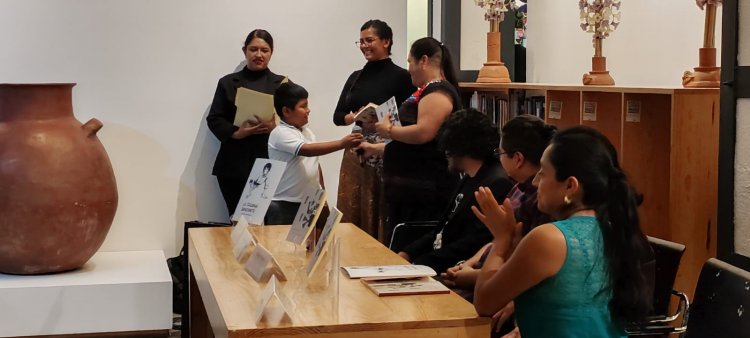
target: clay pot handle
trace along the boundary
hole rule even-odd
[[[88,136],[90,137],[95,135],[103,126],[102,122],[95,118],[92,118],[84,124],[82,125],[82,129],[86,131]]]

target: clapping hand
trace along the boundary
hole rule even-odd
[[[475,193],[476,200],[478,206],[470,207],[476,216],[490,231],[494,237],[493,246],[493,251],[504,256],[508,255],[513,245],[513,240],[520,231],[521,227],[521,223],[517,223],[515,217],[513,209],[509,199],[505,199],[503,205],[499,205],[489,188],[481,187]]]

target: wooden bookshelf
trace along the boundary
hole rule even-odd
[[[674,288],[692,295],[702,266],[707,259],[716,256],[717,193],[719,100],[719,89],[645,87],[592,86],[524,83],[489,84],[461,83],[459,87],[465,100],[475,93],[486,95],[524,91],[542,92],[545,98],[543,117],[547,123],[563,128],[583,124],[600,130],[617,148],[621,164],[637,191],[643,194],[644,202],[639,210],[642,228],[648,235],[684,244],[686,248]],[[552,101],[561,108],[559,116],[550,116]],[[595,119],[590,112],[592,105],[596,106]]]

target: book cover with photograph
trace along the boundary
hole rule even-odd
[[[241,198],[232,217],[232,221],[237,221],[240,216],[245,216],[249,224],[261,225],[270,204],[286,167],[286,162],[258,158],[256,159],[242,193]]]
[[[314,228],[324,206],[327,195],[326,191],[319,187],[313,187],[305,194],[286,238],[287,241],[300,245],[306,240]]]

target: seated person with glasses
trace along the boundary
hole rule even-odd
[[[540,211],[537,206],[537,189],[532,183],[535,176],[540,169],[541,157],[557,130],[555,126],[546,124],[544,121],[533,115],[520,115],[507,122],[501,129],[502,136],[500,146],[496,151],[500,162],[507,175],[517,182],[507,197],[510,201],[517,221],[523,224],[521,237],[537,226],[553,221],[550,217]],[[472,302],[474,289],[477,279],[492,246],[489,240],[476,254],[466,261],[460,263],[441,274],[442,282],[459,294]],[[514,327],[512,321],[505,323],[513,313],[513,305],[512,301],[506,308],[498,312],[493,318],[493,337],[506,333]],[[494,197],[498,195],[492,189]]]
[[[469,258],[484,245],[492,240],[492,235],[488,230],[471,211],[471,206],[476,204],[474,193],[480,187],[489,187],[500,199],[504,198],[513,186],[512,181],[507,177],[493,152],[498,146],[499,136],[486,115],[474,109],[464,109],[451,114],[441,126],[438,141],[448,160],[450,170],[461,174],[462,178],[458,187],[434,231],[423,236],[404,248],[399,255],[413,263],[428,266],[439,272],[453,266],[458,262]]]

